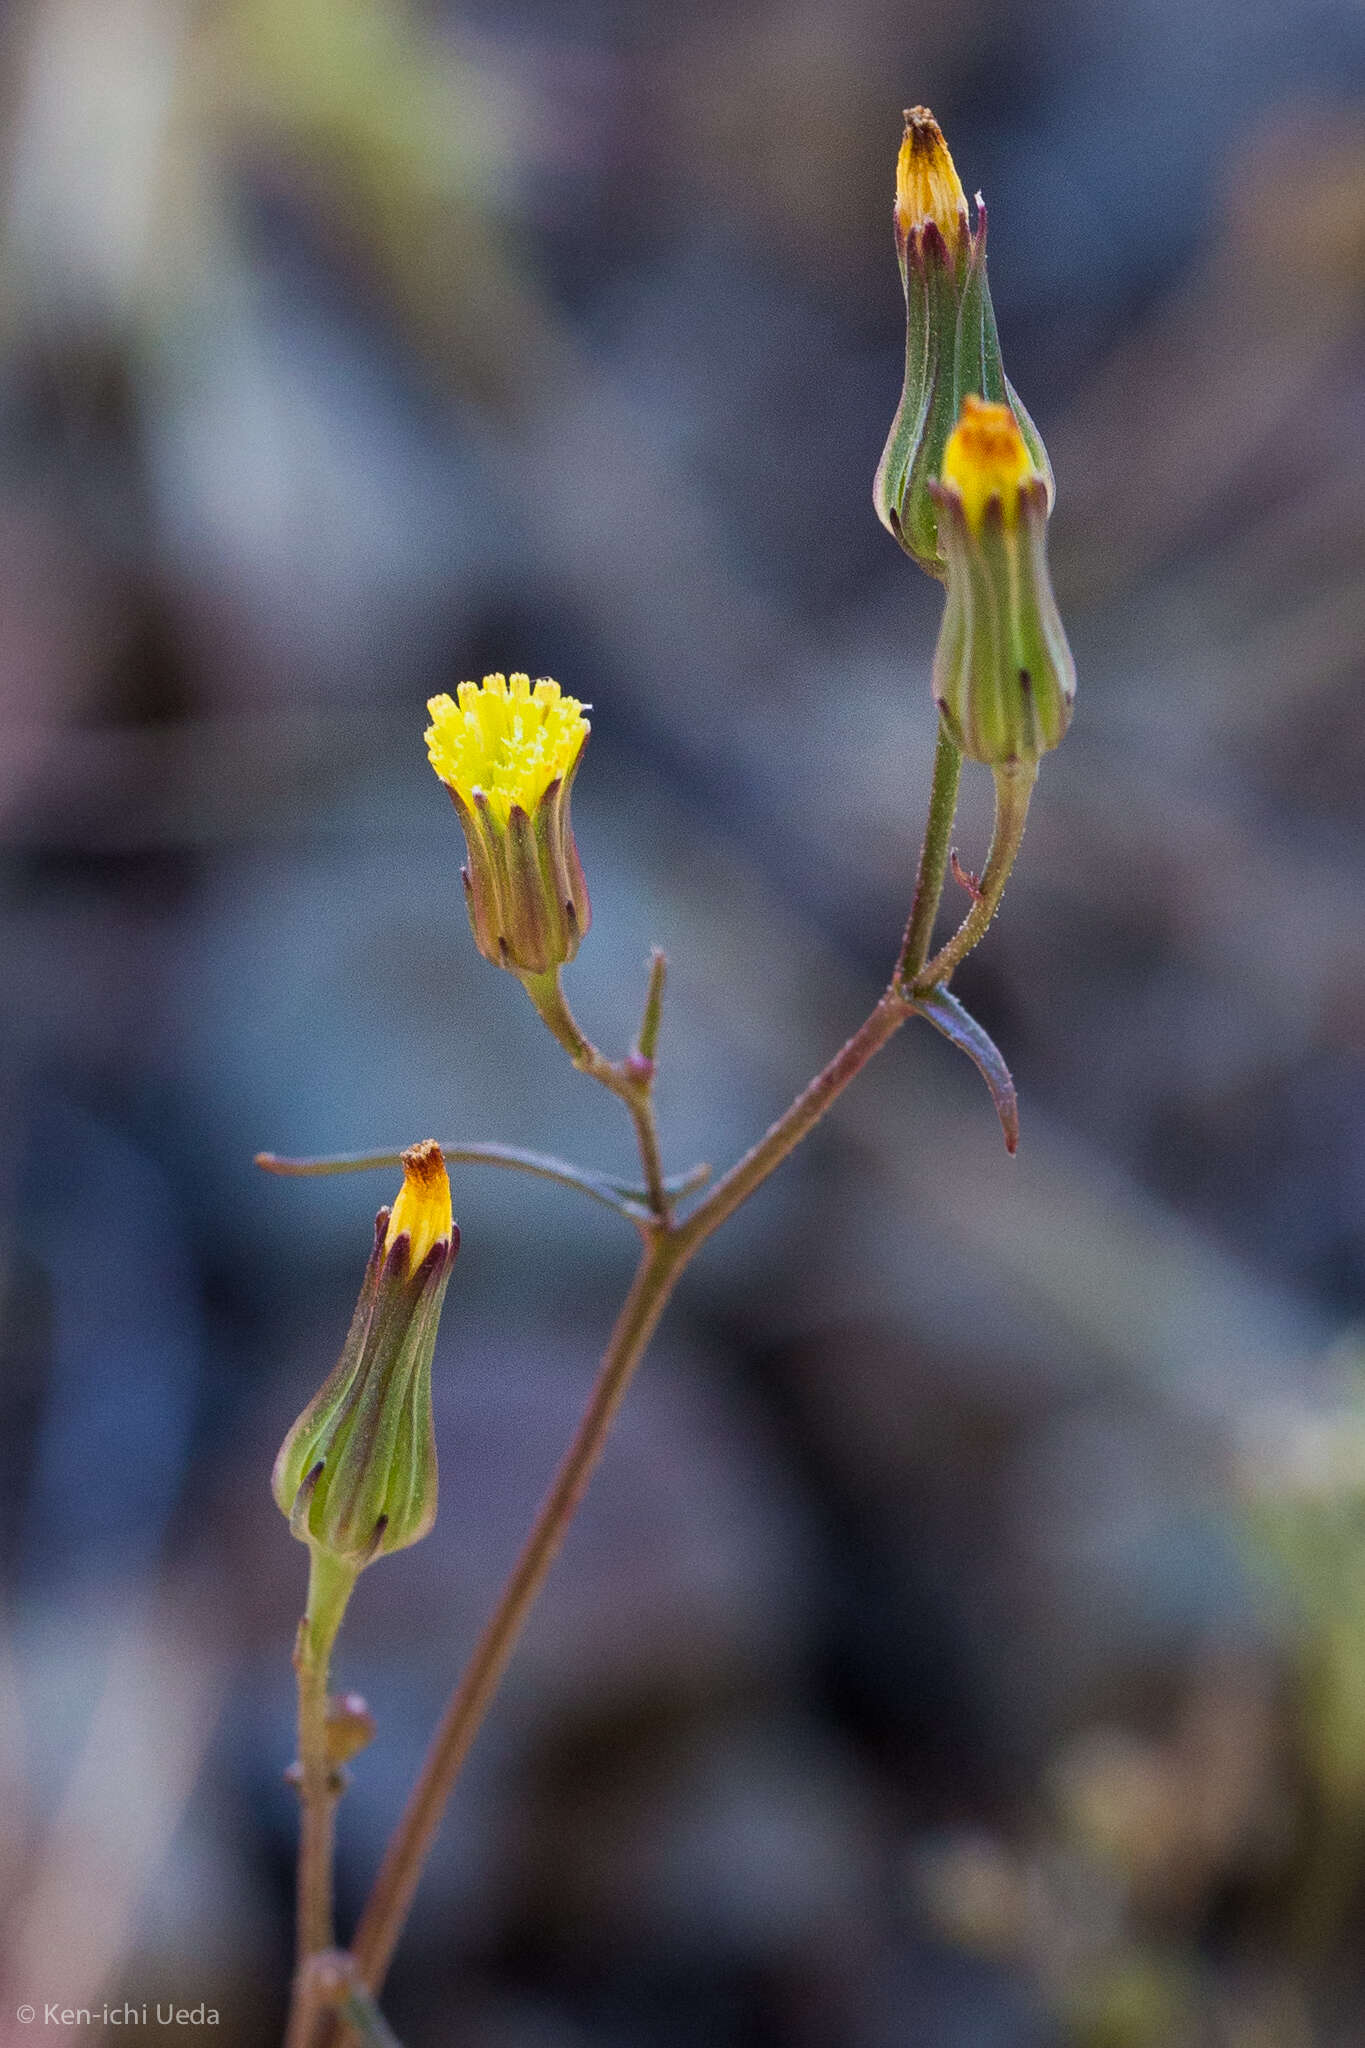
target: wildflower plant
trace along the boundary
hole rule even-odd
[[[274,1172],[314,1173],[402,1166],[404,1182],[391,1210],[381,1210],[353,1321],[337,1367],[288,1434],[275,1465],[275,1499],[310,1554],[309,1598],[296,1645],[302,1821],[298,1877],[298,1956],[287,2048],[334,2048],[342,2041],[393,2042],[376,2000],[449,1796],[600,1455],[611,1422],[680,1276],[703,1244],[784,1160],[867,1063],[913,1017],[923,1017],[974,1060],[993,1097],[1009,1152],[1019,1138],[1014,1085],[999,1051],[950,990],[952,974],[992,923],[1021,840],[1041,757],[1064,737],[1074,692],[1074,669],[1047,575],[1046,536],[1054,489],[1045,450],[1004,374],[986,276],[984,207],[977,198],[975,226],[941,131],[925,108],[908,112],[896,176],[895,238],[907,308],[906,381],[873,492],[879,514],[910,557],[945,584],[945,606],[932,677],[939,725],[928,811],[906,927],[886,987],[862,1025],[744,1156],[708,1188],[708,1170],[666,1174],[653,1102],[665,989],[665,955],[653,953],[639,1026],[630,1050],[613,1060],[590,1042],[571,1013],[561,978],[589,929],[589,898],[570,823],[570,795],[590,731],[584,705],[551,680],[496,673],[430,701],[427,752],[457,811],[468,851],[463,878],[473,938],[483,956],[515,976],[572,1064],[622,1100],[631,1115],[641,1166],[633,1183],[498,1143],[419,1144],[399,1153],[298,1161],[259,1157]],[[331,1651],[358,1572],[428,1532],[437,1506],[429,1379],[437,1325],[460,1238],[452,1218],[446,1163],[493,1165],[538,1174],[587,1195],[627,1219],[641,1238],[640,1258],[579,1425],[445,1712],[347,1949],[336,1948],[332,1914],[333,1821],[346,1763],[374,1732],[364,1701],[328,1694]],[[997,798],[992,839],[979,880],[958,864],[952,838],[963,755],[990,768]],[[935,950],[932,942],[950,866],[970,898],[959,927]]]

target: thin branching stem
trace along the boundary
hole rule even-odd
[[[790,1154],[846,1087],[916,1010],[906,968],[920,991],[941,985],[990,924],[1023,831],[1033,776],[998,774],[996,828],[978,900],[957,934],[924,966],[947,864],[960,760],[953,743],[941,738],[916,897],[896,973],[865,1021],[768,1130],[681,1222],[674,1219],[660,1164],[652,1101],[653,1035],[657,1027],[657,997],[646,1007],[648,1054],[640,1043],[628,1061],[610,1063],[585,1039],[564,999],[558,974],[525,978],[528,992],[547,1025],[577,1065],[624,1099],[633,1114],[653,1212],[639,1221],[644,1248],[580,1423],[488,1621],[443,1715],[404,1813],[398,1822],[358,1927],[353,1952],[360,1980],[373,1995],[380,1990],[447,1803],[527,1620],[598,1463],[614,1417],[680,1276],[702,1245]],[[662,990],[662,970],[656,966],[650,988]]]
[[[578,1069],[592,1077],[625,1103],[632,1119],[644,1177],[647,1203],[652,1223],[666,1225],[671,1221],[672,1199],[663,1172],[653,1097],[654,1060],[637,1050],[619,1063],[605,1057],[580,1028],[564,995],[560,969],[541,974],[521,977],[530,999],[553,1036],[563,1046]],[[657,1038],[658,1018],[650,1015],[662,998],[662,955],[656,955],[651,968],[650,988],[642,1030],[652,1041]]]
[[[356,1934],[354,1954],[363,1981],[376,1993],[380,1988],[448,1800],[536,1598],[563,1541],[602,1452],[609,1427],[679,1277],[702,1244],[790,1153],[849,1083],[913,1011],[892,986],[850,1040],[683,1224],[664,1224],[649,1234],[630,1290],[601,1363],[589,1403],[527,1539],[443,1716],[408,1804],[392,1838]]]

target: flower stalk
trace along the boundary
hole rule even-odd
[[[298,1694],[298,1784],[301,1814],[297,1883],[297,1963],[288,2048],[311,2048],[318,2020],[318,1974],[311,1963],[334,1947],[332,1880],[336,1805],[345,1781],[340,1760],[368,1738],[368,1715],[349,1699],[332,1719],[328,1693],[332,1649],[358,1575],[378,1556],[418,1541],[430,1529],[436,1510],[436,1462],[430,1398],[430,1368],[440,1311],[458,1245],[443,1157],[432,1140],[403,1153],[404,1182],[392,1209],[381,1209],[354,1316],[337,1366],[284,1439],[272,1473],[275,1498],[295,1534],[309,1549],[308,1595],[293,1654]]]
[[[896,977],[901,985],[911,985],[923,967],[929,950],[946,880],[963,756],[941,720],[937,737],[930,798],[911,908],[907,922]]]
[[[1037,776],[1037,761],[1000,767],[995,770],[995,820],[987,862],[969,910],[958,929],[914,979],[912,995],[920,996],[947,982],[961,962],[985,935],[997,912],[1022,841]]]
[[[650,978],[642,1022],[634,1050],[618,1063],[607,1059],[581,1030],[565,998],[560,970],[521,977],[530,1000],[556,1041],[567,1051],[574,1065],[624,1102],[632,1118],[645,1184],[648,1218],[640,1227],[646,1230],[668,1222],[672,1214],[672,1196],[663,1168],[653,1097],[656,1057],[666,965],[664,954],[656,949],[651,960]]]
[[[334,1946],[332,1882],[335,1808],[342,1788],[339,1773],[331,1758],[328,1729],[328,1685],[332,1650],[358,1574],[355,1569],[317,1548],[311,1550],[307,1604],[296,1638],[294,1665],[297,1677],[299,1761],[296,1773],[301,1804],[297,1942],[299,1964]]]

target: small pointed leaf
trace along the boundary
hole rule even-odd
[[[1019,1135],[1017,1094],[1009,1069],[995,1044],[987,1033],[948,990],[938,987],[915,999],[913,1007],[945,1037],[971,1059],[987,1084],[1000,1121],[1008,1153],[1015,1154]]]

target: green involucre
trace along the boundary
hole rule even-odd
[[[374,1245],[348,1336],[337,1366],[289,1432],[277,1458],[272,1481],[275,1499],[299,1539],[358,1570],[375,1557],[416,1543],[433,1525],[437,1504],[437,1469],[431,1405],[431,1362],[442,1304],[458,1244],[458,1232],[436,1244],[413,1274],[406,1275],[407,1239],[401,1235],[386,1255],[383,1244],[389,1212],[380,1211]]]

